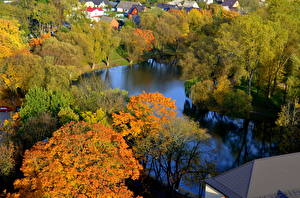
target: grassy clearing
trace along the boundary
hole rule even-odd
[[[120,56],[115,50],[111,56],[111,60],[110,62],[111,66],[117,66],[124,65],[128,65],[129,63],[126,59],[121,56]]]

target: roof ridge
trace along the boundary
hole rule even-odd
[[[295,155],[299,155],[300,157],[300,152],[293,152],[295,153],[291,153],[278,155],[266,157],[264,157],[253,160],[251,161],[258,161],[269,160],[271,158],[279,158],[289,156]]]
[[[250,164],[253,163],[254,163],[255,160],[251,160],[253,161],[250,161],[240,166],[233,168],[229,170],[225,171],[222,173],[216,176],[213,177],[216,178],[217,178],[223,175],[223,174],[227,174],[233,171],[235,171],[235,170]]]
[[[249,190],[252,179],[252,175],[255,164],[255,160],[251,161],[253,162],[253,164],[251,168],[250,175],[248,183],[248,189],[247,187],[246,197],[248,197]]]

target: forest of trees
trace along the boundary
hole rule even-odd
[[[275,131],[278,138],[278,153],[287,153],[300,151],[300,0],[268,0],[264,6],[243,2],[249,11],[247,15],[225,10],[220,5],[212,4],[204,9],[191,11],[175,10],[164,11],[158,8],[152,8],[140,14],[141,22],[137,25],[129,19],[120,30],[113,30],[106,22],[90,22],[80,10],[72,9],[78,5],[78,0],[18,0],[11,4],[0,3],[0,104],[13,107],[20,106],[20,111],[14,114],[10,121],[5,121],[0,133],[0,197],[92,197],[96,195],[100,197],[124,197],[151,196],[150,188],[146,183],[151,175],[159,182],[164,183],[170,196],[174,196],[184,178],[188,178],[192,183],[201,181],[209,174],[214,174],[214,165],[203,162],[200,157],[200,145],[207,142],[209,135],[197,122],[188,117],[177,116],[175,102],[159,93],[144,93],[129,98],[127,91],[111,88],[96,77],[81,78],[81,68],[87,67],[93,69],[102,64],[106,67],[111,66],[112,56],[116,53],[132,64],[145,61],[150,58],[180,68],[185,85],[187,95],[191,98],[196,109],[213,111],[230,116],[249,119],[258,114],[276,119]],[[66,21],[71,24],[69,28],[64,25]]]

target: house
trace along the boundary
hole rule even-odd
[[[182,5],[183,7],[188,8],[192,8],[190,7],[195,8],[199,8],[199,7],[196,1],[184,1]]]
[[[157,7],[163,9],[161,10],[167,11],[171,9],[178,9],[178,6],[169,4],[159,3],[158,2]]]
[[[138,2],[122,1],[120,1],[116,7],[117,8],[117,12],[127,12],[135,5],[139,5],[141,6],[142,4]]]
[[[222,5],[224,9],[229,10],[233,10],[237,11],[240,7],[240,5],[238,1],[239,0],[228,0],[224,1],[221,5]]]
[[[207,4],[207,5],[215,3],[214,2],[214,0],[201,0],[201,2],[203,2]]]
[[[136,5],[132,6],[128,12],[129,17],[131,15],[138,15],[138,13],[142,12],[147,8],[145,6],[141,5]]]
[[[220,198],[222,197],[235,198],[300,198],[300,152],[289,154],[276,156],[254,160],[234,169],[228,171],[218,176],[207,179],[206,184],[205,198]]]
[[[186,7],[183,9],[187,12],[189,12],[193,10],[196,10],[200,11],[202,9],[200,8]]]
[[[109,6],[110,4],[108,0],[81,0],[81,3],[83,3],[85,7],[98,8],[103,8]]]
[[[167,4],[176,6],[181,7],[182,5],[182,0],[174,0],[172,1],[167,3]]]
[[[113,9],[114,8],[117,6],[118,2],[110,1],[109,0],[109,3]]]
[[[95,8],[90,7],[86,8],[86,14],[87,18],[88,18],[94,21],[99,21],[99,17],[103,16],[104,14],[104,10],[101,8]]]
[[[119,22],[114,18],[106,16],[102,16],[100,20],[105,22],[109,23],[112,28],[117,29],[119,28]]]

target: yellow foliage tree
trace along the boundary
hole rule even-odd
[[[0,58],[4,58],[13,55],[15,51],[17,51],[26,48],[26,46],[22,39],[22,37],[21,33],[19,29],[19,25],[16,21],[12,20],[0,19]]]

